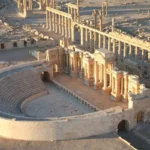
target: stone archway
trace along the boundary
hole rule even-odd
[[[59,67],[57,63],[55,63],[51,66],[53,66],[53,75],[54,77],[59,74]]]
[[[41,73],[41,78],[43,82],[49,82],[50,80],[50,76],[49,72],[45,71]]]
[[[13,45],[13,47],[18,47],[17,42],[14,42]]]
[[[5,47],[4,43],[1,44],[1,49],[4,49]]]
[[[136,117],[137,121],[137,123],[139,123],[143,122],[144,117],[144,113],[145,112],[142,111],[138,112]]]
[[[28,46],[27,45],[27,41],[25,39],[24,43],[24,47]]]
[[[127,120],[123,120],[119,122],[117,129],[118,129],[118,133],[121,132],[127,132],[129,129],[129,124]]]

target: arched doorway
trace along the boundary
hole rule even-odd
[[[3,43],[1,45],[1,49],[4,49],[5,47]]]
[[[28,46],[27,45],[27,41],[24,41],[24,47]]]
[[[14,41],[13,46],[13,47],[17,47],[18,46],[16,41],[15,43]]]
[[[35,45],[36,44],[36,40],[34,39],[31,40],[31,45]]]
[[[139,123],[143,122],[144,114],[145,113],[141,111],[137,113],[137,123]]]
[[[43,82],[49,82],[50,80],[50,74],[46,71],[45,71],[41,73],[41,78]]]
[[[127,132],[129,128],[129,124],[127,120],[121,120],[123,121],[119,122],[117,129],[118,129],[118,133],[121,132]]]

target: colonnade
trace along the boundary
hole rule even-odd
[[[77,0],[77,5],[76,5],[69,3],[68,6],[68,14],[71,14],[72,18],[74,22],[79,22],[80,17],[79,4],[79,0]]]
[[[75,20],[72,16],[72,11],[76,13],[77,13],[77,9],[79,6],[72,4],[68,4],[68,13],[66,13],[51,7],[48,7],[46,11],[47,17],[47,28],[51,31],[53,31],[62,35],[67,38],[70,38],[72,42],[76,43],[75,34],[76,27],[78,27],[80,32],[80,45],[87,51],[94,53],[95,49],[104,48],[114,53],[116,58],[116,62],[119,64],[125,64],[125,60],[129,60],[126,62],[130,64],[130,63],[134,62],[138,70],[139,69],[142,74],[145,70],[145,67],[146,61],[149,65],[150,57],[150,44],[141,41],[137,42],[137,39],[133,38],[134,37],[131,38],[128,36],[121,33],[117,34],[117,32],[115,32],[115,20],[113,17],[112,22],[112,32],[108,33],[102,32],[103,13],[104,11],[105,10],[99,11],[100,22],[99,29],[97,29],[97,17],[98,11],[94,11],[93,15],[95,16],[95,28],[84,25],[79,22],[75,21]],[[108,5],[105,1],[104,5],[108,7]],[[77,4],[79,5],[79,3],[77,0]]]
[[[106,1],[102,3],[102,8],[103,16],[108,16],[108,2]]]
[[[29,10],[33,10],[33,0],[28,0],[28,3],[27,0],[19,0],[17,1],[18,3],[18,8],[20,12]]]
[[[66,37],[66,38],[70,38],[71,36],[71,31],[72,31],[71,27],[72,19],[70,15],[69,14],[63,15],[62,16],[59,10],[55,11],[51,11],[47,10],[46,12],[47,24],[47,29],[51,30],[49,31],[55,31],[53,32],[58,33]],[[52,10],[52,9],[54,10],[53,8],[49,8]]]

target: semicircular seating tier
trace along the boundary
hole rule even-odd
[[[22,68],[16,69],[2,73],[1,75],[0,73],[0,111],[2,112],[18,114],[22,114],[21,111],[20,107],[22,102],[26,99],[36,94],[46,91],[46,88],[40,77],[36,68],[32,67],[28,67],[23,69]]]

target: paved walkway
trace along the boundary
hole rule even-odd
[[[124,142],[122,141],[116,136],[109,134],[110,135],[106,135],[103,137],[96,137],[85,139],[75,140],[61,141],[43,142],[36,142],[26,141],[22,141],[7,139],[0,138],[0,150],[133,150],[133,148],[132,148]]]
[[[109,95],[104,95],[102,90],[94,90],[93,87],[89,87],[85,85],[84,84],[82,80],[78,78],[73,78],[69,76],[62,74],[57,76],[53,79],[55,80],[64,86],[72,91],[86,100],[97,107],[102,110],[107,109],[113,107],[119,106],[123,108],[127,108],[127,103],[121,102],[116,102],[111,100]]]

